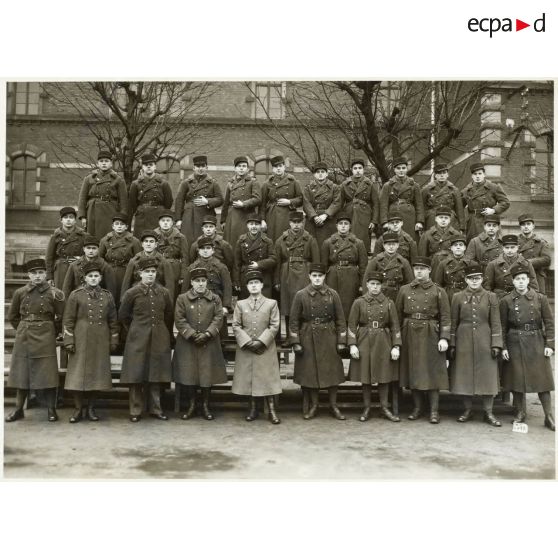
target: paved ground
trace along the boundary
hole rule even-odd
[[[476,405],[476,421],[459,425],[455,420],[460,410],[458,399],[446,394],[442,399],[442,423],[432,426],[424,419],[413,423],[404,418],[398,425],[379,419],[376,411],[373,419],[363,425],[357,421],[361,403],[348,393],[342,395],[348,420],[340,423],[329,416],[325,403],[319,417],[311,421],[304,421],[299,414],[300,394],[292,383],[284,381],[285,391],[281,401],[282,425],[274,426],[263,418],[251,424],[244,420],[244,406],[234,402],[228,394],[217,396],[215,406],[217,420],[210,422],[197,418],[187,422],[180,420],[172,412],[168,423],[146,418],[136,425],[128,422],[125,401],[112,401],[99,411],[102,422],[69,424],[70,409],[60,409],[60,422],[52,424],[45,422],[45,409],[26,410],[26,420],[4,425],[4,474],[6,478],[89,479],[326,479],[343,480],[368,479],[555,479],[555,435],[544,427],[542,409],[535,394],[528,397],[529,434],[514,433],[510,424],[511,408],[498,405],[497,413],[504,423],[502,428],[493,428],[482,422],[480,408]],[[403,411],[407,411],[410,403],[408,395],[404,400]],[[7,399],[6,412],[14,401]]]

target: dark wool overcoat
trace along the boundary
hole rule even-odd
[[[89,260],[84,255],[69,265],[63,285],[62,289],[67,300],[71,292],[85,284],[84,279],[85,275],[83,271],[84,265],[90,262],[98,263],[101,268],[100,272],[102,276],[101,287],[106,289],[115,297],[117,290],[117,285],[114,273],[112,268],[102,257],[97,256]]]
[[[436,208],[441,207],[448,207],[451,211],[451,219],[450,226],[465,231],[466,225],[461,194],[458,188],[453,183],[446,181],[443,185],[434,180],[423,187],[421,191],[422,195],[425,214],[425,229],[427,230],[435,225]]]
[[[410,177],[399,178],[395,176],[384,184],[379,194],[380,200],[380,221],[382,225],[387,222],[388,216],[391,211],[397,211],[402,214],[403,222],[403,230],[409,234],[414,240],[418,237],[414,227],[418,223],[424,223],[424,213],[422,193],[419,185]]]
[[[83,243],[86,236],[86,232],[76,225],[71,231],[66,231],[61,227],[56,229],[50,239],[47,247],[46,256],[47,280],[53,280],[55,287],[62,289],[64,281],[69,265],[79,257],[83,255]]]
[[[392,256],[388,255],[386,252],[382,252],[369,261],[365,271],[362,283],[362,289],[364,293],[367,290],[366,283],[371,272],[379,272],[383,274],[382,291],[383,294],[395,302],[399,290],[403,284],[407,284],[414,280],[414,275],[411,267],[408,261],[403,257],[397,253]]]
[[[546,279],[548,270],[551,260],[551,250],[547,241],[533,233],[530,238],[526,238],[523,234],[519,234],[519,252],[524,258],[530,262],[534,269],[539,287],[539,292],[546,295]]]
[[[320,249],[327,238],[336,232],[336,224],[335,215],[339,212],[342,207],[343,202],[342,198],[341,187],[327,178],[324,182],[320,183],[316,181],[312,181],[304,186],[302,191],[303,197],[303,208],[306,215],[305,229],[315,238]],[[314,222],[314,217],[325,213],[329,216],[321,226],[317,226]]]
[[[489,237],[487,233],[483,231],[483,232],[468,242],[465,255],[479,263],[484,271],[489,263],[503,253],[503,249],[502,244],[501,237],[498,233],[494,238]]]
[[[465,274],[467,266],[478,263],[467,256],[457,258],[451,253],[447,258],[441,261],[436,270],[432,275],[433,282],[437,284],[445,290],[450,303],[455,293],[462,291],[467,287],[465,280]]]

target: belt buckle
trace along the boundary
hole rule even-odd
[[[524,324],[524,330],[526,331],[530,331],[531,329],[531,324]]]
[[[373,321],[372,323],[372,327],[376,329],[380,328],[379,327],[379,322],[377,321]]]

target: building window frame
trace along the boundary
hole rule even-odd
[[[46,153],[40,151],[37,147],[24,144],[15,148],[7,157],[6,162],[6,205],[7,209],[15,209],[38,210],[41,206],[41,197],[45,196],[41,189],[42,183],[46,181],[43,169],[48,168]],[[18,181],[23,187],[22,196],[15,196],[17,186],[14,179],[14,171],[23,171],[23,179]],[[16,168],[15,162],[22,158],[24,158],[24,164],[22,169]],[[28,159],[34,161],[34,166],[26,164]]]
[[[37,116],[41,114],[42,110],[42,102],[43,90],[40,82],[9,82],[7,85],[7,114],[17,116]]]
[[[287,95],[287,82],[265,81],[252,82],[252,90],[254,93],[254,100],[252,112],[252,118],[260,120],[270,118],[268,119],[279,120],[285,118],[286,114],[285,108]],[[272,106],[272,101],[278,103],[276,106]]]

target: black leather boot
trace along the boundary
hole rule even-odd
[[[249,413],[245,418],[245,420],[250,422],[256,420],[259,414],[257,406],[257,401],[255,397],[250,397],[250,402]]]
[[[13,422],[24,418],[24,412],[23,408],[18,408],[13,411],[6,416],[5,419],[6,422]]]
[[[274,396],[268,396],[267,399],[269,413],[268,417],[271,423],[275,425],[280,424],[280,421],[281,422],[276,413],[275,406]]]
[[[207,420],[212,420],[215,418],[210,411],[209,406],[210,392],[210,388],[202,388],[202,416]]]
[[[422,416],[422,402],[423,396],[421,391],[417,390],[412,390],[412,394],[414,403],[414,407],[412,412],[408,417],[409,420],[416,420]]]
[[[313,418],[317,415],[318,411],[319,403],[319,390],[314,388],[306,388],[309,394],[310,402],[310,407],[307,413],[303,415],[303,419],[309,420]]]

